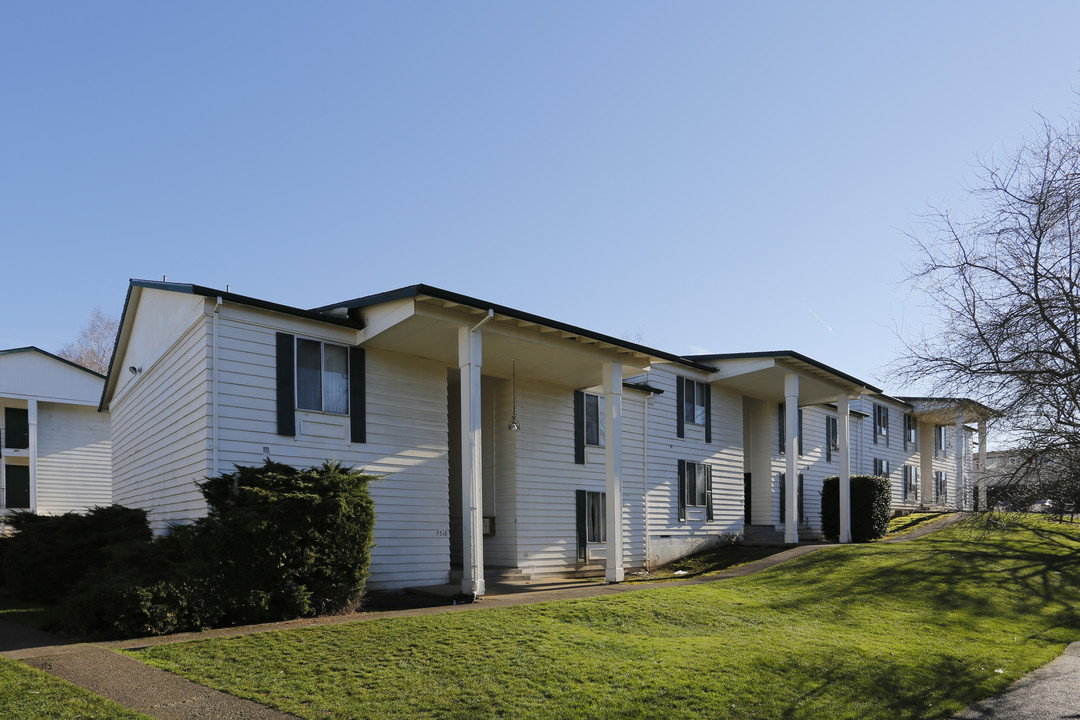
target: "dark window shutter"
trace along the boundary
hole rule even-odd
[[[707,504],[706,505],[706,519],[711,522],[714,518],[714,506],[713,497],[712,474],[712,466],[705,464],[705,471],[706,495]]]
[[[752,473],[744,473],[744,524],[748,525],[752,523]]]
[[[825,448],[826,462],[832,462],[831,426],[832,418],[827,417],[825,424]]]
[[[684,407],[685,403],[685,387],[684,378],[677,377],[676,413],[677,417],[677,437],[681,438],[685,438],[685,431],[684,424],[685,420],[684,415],[685,411]]]
[[[29,447],[29,422],[28,409],[7,407],[5,411],[5,447],[11,449],[25,449]]]
[[[804,454],[803,447],[803,411],[800,407],[797,412],[798,416],[798,455],[801,456]]]
[[[798,493],[797,499],[798,507],[797,509],[799,522],[801,523],[805,522],[804,499],[804,478],[803,474],[798,474],[798,485],[797,489]]]
[[[366,443],[366,361],[365,350],[360,347],[351,347],[349,355],[349,367],[350,427],[351,443]]]
[[[780,485],[779,500],[780,502],[780,520],[781,524],[786,523],[786,473],[779,473]]]
[[[584,392],[577,390],[574,393],[574,460],[576,464],[585,464],[584,416],[585,412],[584,403],[585,399]]]
[[[784,403],[778,403],[778,449],[780,454],[785,454],[786,450],[786,412]]]
[[[6,488],[5,507],[12,509],[27,509],[31,508],[30,497],[30,475],[28,466],[6,465]]]
[[[577,560],[583,563],[586,559],[587,535],[587,503],[585,490],[576,490],[576,523],[577,545]]]
[[[883,422],[883,426],[885,430],[885,446],[889,447],[890,442],[889,423],[889,409],[884,406],[882,416]]]
[[[277,427],[277,434],[287,436],[295,436],[295,337],[290,334],[278,332],[276,338]]]
[[[712,431],[711,400],[712,386],[705,383],[705,443],[712,443]]]
[[[686,484],[687,464],[685,460],[678,460],[678,517],[679,521],[685,521],[686,517]]]

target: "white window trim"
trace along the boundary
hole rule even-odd
[[[331,346],[341,348],[346,351],[346,363],[347,373],[352,369],[348,366],[350,347],[341,343],[329,342],[316,338],[296,335],[294,341],[294,406],[298,411],[325,414],[340,417],[349,417],[351,412],[351,385],[353,378],[348,374],[345,395],[345,412],[336,412],[323,409],[325,405],[325,346]],[[305,408],[300,406],[300,384],[299,349],[301,341],[318,343],[320,347],[320,409]]]

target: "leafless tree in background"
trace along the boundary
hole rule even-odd
[[[958,221],[945,210],[930,215],[926,232],[914,235],[923,259],[911,278],[938,312],[937,326],[907,344],[908,354],[899,372],[907,381],[932,387],[935,393],[971,397],[1003,413],[999,426],[1014,443],[1002,485],[1011,486],[1014,504],[1038,498],[1057,498],[1070,503],[1080,499],[1080,220],[1080,130],[1074,121],[1056,125],[1043,117],[1037,135],[997,162],[992,160],[981,163],[972,199],[977,209],[968,220]]]
[[[91,313],[89,320],[74,341],[63,346],[57,353],[60,357],[102,374],[107,373],[113,345],[118,327],[118,320],[114,317],[107,315],[99,308],[95,308]]]

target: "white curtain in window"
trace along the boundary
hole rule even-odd
[[[349,410],[349,403],[348,348],[332,345],[324,345],[323,366],[323,408],[324,412],[347,414]]]

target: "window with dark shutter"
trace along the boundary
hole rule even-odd
[[[355,443],[366,443],[366,359],[365,350],[360,347],[352,347],[349,353],[349,373],[350,377],[349,396],[350,418],[350,440]]]
[[[678,438],[685,438],[685,411],[684,407],[686,392],[684,378],[680,376],[676,378],[677,382],[676,405],[676,415],[677,422],[676,433]]]
[[[576,502],[576,518],[577,550],[576,557],[578,562],[583,562],[586,560],[587,538],[587,494],[585,490],[575,490]]]
[[[686,517],[686,501],[687,469],[687,464],[685,460],[678,460],[678,517],[679,521],[685,521]]]
[[[785,415],[786,415],[784,403],[778,403],[778,442],[779,454],[785,454],[786,450],[786,440]]]
[[[714,503],[713,496],[712,473],[712,467],[709,465],[705,465],[706,510],[706,520],[711,522],[714,518]]]
[[[799,408],[797,412],[798,434],[798,455],[801,456],[804,454],[803,433],[803,409]]]
[[[296,436],[295,401],[295,340],[293,335],[279,332],[276,335],[276,394],[277,416],[277,434],[287,436]]]
[[[573,399],[574,405],[574,462],[577,464],[585,464],[585,395],[583,391],[574,391]]]
[[[711,385],[705,384],[704,386],[705,416],[705,443],[712,443],[712,427],[711,396]]]

